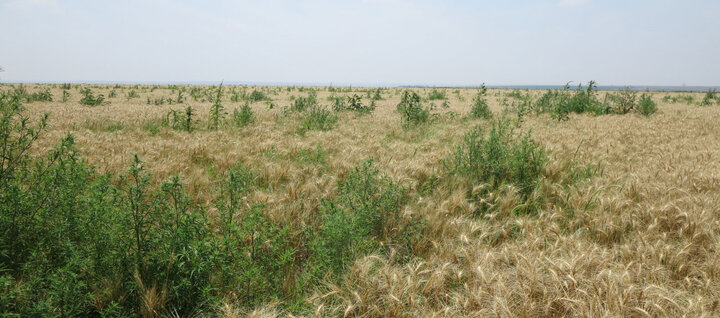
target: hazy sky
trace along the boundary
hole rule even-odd
[[[133,0],[117,1],[79,0],[0,0],[0,64],[5,70],[0,76],[2,82],[17,81],[65,82],[70,81],[176,82],[218,81],[233,82],[273,82],[393,85],[399,84],[452,85],[477,85],[483,82],[493,85],[550,84],[595,80],[601,85],[720,85],[720,0],[663,1],[633,0],[532,0],[438,1],[387,0],[265,1]]]

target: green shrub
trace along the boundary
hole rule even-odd
[[[420,97],[417,93],[409,91],[404,91],[400,102],[397,106],[397,110],[401,113],[402,126],[407,129],[427,122],[430,114],[430,110],[422,106]]]
[[[657,106],[655,102],[654,102],[649,94],[642,94],[639,101],[637,110],[638,109],[639,113],[643,115],[648,116],[656,112],[657,110]]]
[[[103,95],[99,93],[96,97],[93,92],[90,88],[86,88],[80,91],[83,96],[80,101],[81,104],[89,106],[96,106],[106,104],[105,99]]]
[[[26,96],[26,101],[29,102],[49,102],[53,101],[53,97],[51,92],[49,88],[46,88],[40,91],[36,92],[35,92]]]
[[[301,132],[312,130],[317,130],[326,131],[332,129],[337,121],[337,116],[331,111],[320,106],[315,106],[310,108],[308,112],[302,117],[301,124]]]
[[[566,84],[563,90],[559,91],[549,91],[540,98],[536,103],[534,107],[536,113],[549,113],[554,120],[569,120],[569,113],[582,113],[589,112],[597,115],[608,114],[612,112],[612,107],[597,100],[596,91],[596,85],[594,81],[590,81],[587,88],[583,88],[582,84],[579,84],[576,90],[570,90],[569,84]]]
[[[226,114],[224,108],[221,104],[222,92],[222,82],[218,87],[215,95],[214,102],[210,109],[210,113],[208,125],[211,130],[217,130],[222,122]]]
[[[187,106],[184,111],[177,110],[173,110],[169,111],[164,120],[163,124],[175,130],[180,131],[192,132],[195,128],[198,121],[194,119],[195,115],[195,110],[191,106]]]
[[[362,101],[362,96],[354,94],[348,98],[342,97],[337,97],[333,98],[333,110],[337,111],[350,110],[362,114],[366,114],[370,113],[375,110],[375,105],[374,101],[369,105],[364,105]]]
[[[70,96],[71,96],[69,92],[67,90],[63,90],[63,93],[61,101],[64,103],[68,101]]]
[[[313,91],[311,91],[308,96],[304,97],[299,97],[294,100],[291,106],[290,110],[297,112],[303,112],[308,109],[312,109],[318,105],[317,94]]]
[[[492,113],[489,108],[487,102],[485,98],[487,90],[484,84],[483,84],[480,90],[474,98],[470,113],[470,117],[475,118],[479,118],[488,119],[492,118]]]
[[[444,161],[444,166],[450,174],[466,178],[470,181],[473,187],[480,186],[484,190],[477,194],[481,196],[496,191],[507,184],[516,187],[522,199],[527,199],[541,179],[548,159],[543,147],[532,139],[529,134],[516,134],[508,120],[492,120],[490,130],[487,132],[478,125],[464,136],[463,143],[456,148],[455,152]],[[478,212],[484,212],[483,207],[480,207]]]
[[[254,90],[247,96],[248,101],[253,102],[255,102],[269,100],[269,99],[262,91]]]
[[[428,94],[427,100],[431,101],[434,100],[446,100],[447,98],[446,93],[444,90],[440,90],[434,89]]]
[[[712,105],[714,100],[717,98],[716,95],[717,94],[715,90],[713,89],[709,89],[704,96],[702,101],[700,102],[700,106],[710,106]]]
[[[347,98],[344,96],[329,96],[328,98],[332,105],[332,110],[338,112],[343,111],[347,109]]]
[[[372,161],[367,161],[352,169],[348,175],[338,183],[338,192],[336,201],[324,200],[321,207],[322,223],[310,244],[313,275],[319,278],[324,276],[326,272],[331,272],[337,275],[343,271],[352,260],[377,248],[377,239],[392,238],[395,233],[391,233],[393,227],[388,225],[397,224],[400,217],[400,210],[407,200],[407,190],[395,183],[386,176],[380,176],[380,171],[374,167]]]
[[[314,164],[325,165],[327,161],[328,153],[322,146],[323,145],[318,144],[314,149],[301,149],[297,156],[297,160],[304,163],[310,163]]]
[[[130,100],[135,98],[139,98],[140,96],[135,90],[131,90],[127,93],[126,98],[129,102]]]
[[[254,114],[252,109],[249,105],[249,103],[245,103],[239,110],[235,109],[233,112],[233,122],[235,126],[240,128],[248,125],[254,122]]]

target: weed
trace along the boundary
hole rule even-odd
[[[440,90],[434,89],[428,94],[427,99],[428,100],[430,101],[435,100],[446,100],[447,98],[446,93],[444,90]]]
[[[198,120],[194,119],[195,114],[195,110],[191,106],[187,106],[184,111],[174,110],[169,111],[165,118],[164,123],[167,126],[175,130],[180,131],[192,132]]]
[[[710,106],[713,104],[713,100],[717,99],[716,94],[717,94],[715,90],[713,89],[709,89],[704,96],[702,101],[700,102],[700,106]]]
[[[209,128],[213,130],[217,130],[218,129],[226,114],[224,108],[221,104],[222,90],[222,82],[218,87],[214,100],[214,102],[210,109],[209,123],[208,124]]]
[[[638,107],[637,109],[639,113],[643,115],[648,116],[656,112],[657,110],[657,106],[655,102],[654,102],[649,94],[643,94],[640,97],[640,99],[638,103]]]
[[[126,99],[129,101],[135,98],[139,98],[141,96],[134,90],[130,90],[126,95]]]
[[[254,90],[247,96],[248,101],[252,102],[256,102],[269,100],[269,99],[262,91]]]
[[[61,101],[64,103],[68,101],[71,95],[70,94],[67,90],[63,90],[62,97]]]
[[[318,105],[317,96],[316,92],[312,91],[305,97],[299,97],[294,100],[290,108],[292,111],[299,112],[303,112],[308,109],[313,109]]]
[[[80,91],[83,96],[80,101],[81,104],[89,106],[97,106],[105,104],[105,99],[103,95],[99,93],[96,97],[93,92],[90,88],[86,88]]]
[[[491,121],[491,126],[488,132],[477,126],[465,135],[463,143],[457,147],[454,153],[444,161],[445,168],[451,174],[469,179],[473,187],[481,189],[475,193],[471,193],[471,197],[479,202],[483,202],[482,197],[499,190],[506,185],[511,185],[515,187],[523,199],[527,199],[541,179],[546,164],[548,160],[544,148],[532,139],[529,133],[524,135],[515,133],[509,121],[502,119]],[[477,213],[484,213],[490,207],[481,205]]]
[[[337,116],[331,111],[320,106],[315,106],[310,108],[308,112],[302,117],[300,131],[302,135],[305,131],[316,130],[326,131],[332,129],[337,121]]]
[[[239,109],[234,109],[232,119],[236,127],[244,127],[254,122],[254,114],[252,109],[247,102]]]
[[[325,165],[328,157],[328,153],[319,143],[315,148],[309,149],[301,149],[298,154],[296,160],[300,162],[321,165]]]
[[[424,108],[421,103],[420,97],[417,93],[409,91],[404,91],[400,102],[397,106],[397,110],[401,113],[402,126],[407,129],[427,122],[429,118],[430,112],[429,108]]]
[[[485,97],[487,93],[487,89],[483,83],[480,90],[474,98],[472,106],[470,113],[470,117],[475,118],[479,118],[488,119],[492,118],[492,113],[489,108]]]

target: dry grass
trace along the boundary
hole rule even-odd
[[[522,317],[609,316],[717,317],[720,313],[720,241],[720,108],[660,102],[665,93],[654,93],[660,112],[647,118],[639,115],[574,115],[570,121],[557,123],[544,116],[527,118],[522,126],[549,149],[552,159],[547,174],[561,174],[566,161],[599,165],[596,177],[571,187],[547,187],[563,199],[557,204],[551,204],[536,216],[511,216],[513,196],[496,198],[503,203],[498,212],[479,218],[472,218],[464,190],[445,183],[426,196],[416,195],[404,212],[426,218],[428,228],[423,242],[416,242],[418,256],[409,263],[397,263],[393,255],[373,255],[357,260],[342,281],[317,290],[310,300],[317,316],[518,316]],[[187,101],[182,105],[146,105],[146,96],[172,96],[167,89],[140,92],[141,97],[127,102],[123,96],[130,89],[126,86],[109,105],[92,108],[78,104],[80,94],[73,88],[71,101],[27,104],[29,116],[51,111],[50,129],[34,150],[43,151],[69,132],[75,134],[82,154],[102,171],[125,171],[136,152],[160,180],[179,172],[199,202],[210,202],[214,194],[209,189],[222,173],[239,161],[259,173],[263,187],[251,195],[251,201],[267,203],[267,214],[275,221],[294,225],[298,233],[306,223],[316,222],[318,198],[333,194],[336,179],[365,159],[374,157],[377,166],[395,180],[413,189],[440,169],[442,161],[469,128],[480,122],[444,116],[424,129],[403,131],[395,106],[399,100],[399,89],[386,90],[374,113],[363,117],[344,112],[335,128],[325,132],[312,131],[303,136],[296,134],[298,122],[261,103],[252,104],[257,118],[254,124],[242,129],[200,130],[192,133],[178,132],[163,127],[156,136],[141,128],[146,121],[161,118],[170,110],[193,105],[204,122],[212,103]],[[450,109],[435,109],[436,114],[451,111],[466,115],[476,90],[461,90],[463,102],[448,90]],[[329,154],[325,165],[303,163],[295,159],[302,149],[313,149],[320,144]],[[150,287],[146,292],[149,317],[162,302],[163,292]],[[278,106],[290,105],[290,95],[301,96],[306,94],[277,87],[278,95],[269,95]],[[275,303],[248,313],[254,317],[272,317],[284,314]],[[490,90],[488,101],[495,114],[502,110],[495,98],[506,91]],[[232,318],[246,314],[229,303],[218,313]],[[103,132],[109,123],[122,123],[120,131]],[[331,93],[322,88],[317,97],[323,105]],[[241,106],[226,99],[224,105],[228,110]],[[95,89],[107,96],[110,86]],[[62,90],[54,87],[53,94],[58,100]]]

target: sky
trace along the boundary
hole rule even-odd
[[[487,0],[471,1],[449,0],[309,0],[305,1],[195,0],[0,0],[0,82],[132,82],[175,83],[192,82],[295,83],[345,85],[513,85],[561,85],[594,80],[601,85],[665,85],[720,86],[720,1],[716,0],[617,0]]]

